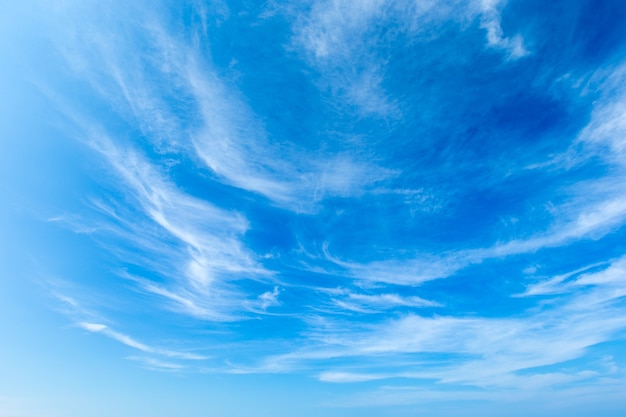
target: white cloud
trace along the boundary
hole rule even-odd
[[[260,265],[255,254],[246,248],[241,239],[249,227],[247,219],[239,213],[223,209],[183,192],[135,149],[115,142],[98,127],[84,120],[76,113],[67,113],[80,129],[79,139],[93,148],[112,168],[111,174],[102,177],[103,181],[111,184],[122,199],[109,198],[91,199],[93,214],[101,214],[88,221],[71,217],[68,225],[81,231],[89,230],[112,255],[127,263],[141,266],[157,275],[150,278],[133,276],[125,272],[119,274],[138,283],[143,290],[166,298],[171,301],[169,308],[178,312],[209,320],[235,320],[247,296],[233,285],[232,280],[270,277],[272,273]],[[130,252],[125,247],[134,248]]]
[[[623,312],[611,304],[624,294],[623,278],[626,271],[623,258],[601,272],[590,272],[589,267],[529,287],[524,295],[563,295],[554,310],[533,312],[511,319],[409,315],[371,325],[346,325],[333,318],[313,325],[304,335],[310,345],[292,353],[267,358],[258,369],[276,371],[301,366],[304,362],[343,358],[362,358],[363,373],[347,369],[330,370],[319,375],[323,381],[350,382],[396,377],[411,378],[433,378],[446,383],[506,387],[541,387],[583,378],[593,374],[556,372],[522,376],[516,372],[578,358],[592,345],[609,340],[626,326]],[[161,147],[165,144],[198,157],[223,183],[264,196],[275,205],[300,213],[314,211],[318,203],[329,196],[354,197],[368,191],[373,185],[398,174],[372,163],[359,148],[334,156],[322,152],[314,157],[286,143],[273,143],[243,99],[208,64],[200,62],[195,49],[155,26],[145,32],[155,37],[155,46],[167,60],[159,75],[171,81],[197,106],[195,122],[188,125],[175,118],[142,74],[141,64],[134,61],[126,69],[112,44],[96,45],[111,79],[89,81],[116,106],[130,108],[144,135]],[[92,200],[93,207],[108,219],[95,226],[79,229],[86,234],[107,233],[119,239],[108,247],[125,262],[138,264],[159,275],[161,281],[123,273],[147,292],[168,299],[175,310],[204,320],[235,320],[244,306],[254,313],[279,304],[279,286],[260,294],[247,294],[233,284],[237,279],[271,279],[272,273],[261,266],[255,254],[245,246],[243,237],[250,227],[244,216],[189,195],[131,146],[127,146],[88,125],[88,143],[110,164],[117,178],[112,182],[125,201]],[[365,263],[340,259],[324,246],[325,259],[354,279],[411,286],[452,275],[463,268],[486,260],[539,251],[588,238],[597,239],[623,226],[626,216],[626,191],[622,176],[594,181],[591,195],[583,185],[577,185],[580,195],[558,209],[551,227],[528,238],[497,243],[488,247]],[[385,7],[384,1],[352,2],[331,1],[316,5],[298,34],[322,69],[331,78],[337,75],[325,62],[336,59],[350,70],[356,68],[356,53],[347,49],[351,41],[363,42],[367,27]],[[597,104],[588,127],[580,134],[580,142],[612,150],[608,153],[599,151],[615,166],[623,165],[624,141],[623,96],[605,96]],[[349,311],[376,312],[402,307],[437,307],[437,302],[386,292],[357,293],[345,290],[330,297],[336,306]],[[384,113],[389,101],[382,90],[383,65],[374,61],[348,83],[344,94],[368,113]],[[519,37],[504,37],[500,23],[500,2],[483,2],[479,14],[489,45],[507,51],[512,59],[526,54]],[[143,352],[182,359],[200,359],[204,357],[152,347],[97,322],[81,322],[80,326]],[[462,356],[460,367],[447,360],[428,367],[400,366],[402,354],[438,353]],[[377,358],[390,359],[392,372],[377,372],[367,366]],[[426,15],[436,3],[416,2]],[[135,253],[123,252],[118,242],[129,243]],[[109,93],[108,83],[115,86],[122,95]],[[581,295],[578,288],[593,288]]]
[[[588,295],[581,298],[585,303],[593,302],[597,304],[607,300],[617,298],[621,296],[620,294],[626,295],[626,256],[617,259],[607,263],[598,263],[590,265],[568,273],[556,276],[529,286],[524,293],[517,296],[524,297],[542,295],[565,294],[600,286],[604,288],[602,292],[596,289]],[[605,268],[598,270],[600,266],[605,266]]]
[[[198,69],[194,63],[188,63],[186,69],[187,79],[193,95],[200,108],[203,125],[193,138],[195,152],[210,169],[226,183],[267,197],[276,205],[298,212],[312,212],[316,210],[317,203],[331,196],[347,197],[360,195],[373,185],[394,175],[393,171],[377,166],[360,157],[361,149],[355,149],[343,155],[314,155],[298,150],[290,144],[276,145],[270,143],[265,132],[241,100],[236,98],[236,93],[230,91],[206,70]]]
[[[149,357],[137,356],[128,356],[127,359],[139,362],[145,365],[146,369],[154,370],[172,372],[177,372],[182,370],[186,367],[180,364],[166,361]]]
[[[323,381],[350,382],[390,378],[435,379],[441,383],[467,385],[493,389],[518,388],[531,392],[563,383],[606,376],[616,372],[614,364],[584,362],[558,367],[562,363],[584,357],[588,349],[600,343],[610,341],[626,329],[626,318],[618,302],[626,295],[626,261],[621,257],[602,270],[591,271],[597,264],[569,274],[574,280],[564,278],[560,281],[563,288],[557,292],[565,294],[554,299],[549,308],[532,310],[513,318],[462,317],[446,316],[423,317],[413,314],[372,324],[343,323],[340,319],[327,317],[309,321],[308,345],[291,353],[268,358],[264,363],[268,369],[293,369],[311,362],[331,368],[319,375]],[[556,367],[551,370],[540,369],[547,366]],[[332,367],[329,363],[344,363]]]
[[[591,265],[563,274],[558,275],[551,278],[529,286],[524,293],[513,295],[517,297],[539,295],[543,295],[558,294],[567,292],[567,285],[563,285],[564,281],[568,280],[572,277],[576,276],[592,268],[595,268],[599,266],[605,265],[604,261],[603,263],[598,263]]]
[[[519,34],[512,37],[505,37],[501,25],[501,21],[500,10],[506,1],[500,0],[480,0],[480,13],[481,27],[487,31],[487,42],[490,47],[501,49],[506,51],[510,59],[517,59],[529,54],[524,46],[523,39]]]
[[[329,88],[340,100],[356,107],[359,113],[367,115],[392,116],[398,113],[398,109],[388,97],[382,86],[384,75],[384,62],[373,52],[379,39],[365,35],[371,25],[381,18],[389,7],[386,0],[371,0],[354,2],[341,0],[331,0],[315,3],[308,14],[297,19],[294,24],[294,41],[295,49],[303,49],[309,62],[320,71],[323,77],[319,87],[323,89]]]
[[[521,35],[505,36],[500,23],[500,14],[505,2],[501,0],[447,1],[421,0],[396,2],[385,0],[352,1],[348,0],[327,0],[316,3],[303,14],[294,19],[294,49],[303,50],[307,61],[321,73],[320,88],[331,90],[339,102],[355,107],[360,114],[397,118],[401,111],[383,88],[387,58],[378,55],[376,50],[394,40],[391,35],[377,32],[381,21],[393,26],[395,31],[419,36],[436,37],[436,26],[443,22],[448,22],[460,28],[468,21],[479,19],[482,27],[486,32],[487,46],[505,51],[509,59],[518,59],[528,54]]]
[[[471,262],[466,254],[453,254],[440,256],[424,255],[419,258],[403,260],[388,260],[363,263],[344,261],[331,254],[328,243],[324,243],[323,252],[326,260],[330,261],[335,265],[347,270],[349,275],[357,279],[374,282],[380,282],[405,285],[414,285],[435,279],[446,277],[454,273]]]
[[[261,309],[265,310],[269,307],[276,306],[280,305],[280,301],[278,299],[280,292],[279,287],[275,286],[272,292],[266,292],[262,294],[257,298],[259,298]]]
[[[143,258],[155,258],[145,266],[152,266],[154,272],[164,277],[169,283],[169,288],[155,285],[143,285],[145,289],[178,302],[181,309],[192,315],[202,310],[207,313],[201,317],[213,319],[228,319],[231,310],[237,310],[241,297],[227,283],[234,278],[268,276],[269,272],[257,263],[254,254],[247,249],[240,239],[248,228],[248,222],[241,214],[221,209],[205,201],[189,196],[170,183],[152,166],[136,152],[120,149],[104,136],[91,136],[91,143],[112,166],[126,188],[121,190],[142,209],[136,215],[123,206],[116,207],[125,214],[118,236],[133,243],[133,247],[142,250]],[[160,227],[150,235],[145,227],[144,216]],[[166,232],[165,236],[159,231]]]
[[[113,330],[106,325],[97,323],[81,322],[76,325],[88,331],[102,334],[127,346],[146,353],[151,353],[169,357],[187,360],[201,360],[208,359],[204,356],[185,352],[181,352],[165,349],[150,346],[137,341],[131,337]]]
[[[592,156],[599,155],[608,161],[618,166],[625,167],[626,163],[624,157],[626,150],[626,89],[623,85],[626,81],[626,63],[623,62],[612,68],[605,68],[587,77],[590,79],[582,90],[581,94],[599,93],[600,97],[595,103],[590,122],[581,132],[573,148],[575,152],[580,144],[587,145],[584,151]]]
[[[315,151],[309,152],[299,149],[293,144],[271,142],[263,126],[235,87],[220,77],[210,63],[203,59],[204,46],[178,37],[159,23],[153,15],[133,29],[132,38],[115,43],[117,22],[109,22],[109,27],[101,27],[95,23],[86,40],[80,41],[72,37],[60,46],[72,67],[122,116],[141,129],[144,136],[161,152],[182,152],[190,154],[213,172],[219,180],[227,184],[265,196],[274,204],[298,212],[315,212],[318,203],[329,196],[358,196],[374,184],[392,176],[393,172],[371,163],[366,155],[361,155],[363,149],[350,149],[341,155]],[[152,53],[145,56],[131,53],[133,42],[148,42]],[[185,107],[186,120],[180,118],[179,106]]]
[[[331,302],[336,306],[343,310],[365,313],[376,313],[401,307],[421,308],[428,307],[441,307],[441,304],[415,296],[403,296],[392,293],[382,293],[378,292],[371,294],[358,293],[345,289],[328,290],[320,289],[319,291],[328,293],[332,297]]]
[[[346,271],[346,275],[366,281],[413,285],[427,281],[447,277],[470,265],[479,264],[485,260],[531,253],[550,248],[562,247],[583,239],[599,239],[623,227],[626,222],[626,163],[624,141],[626,137],[626,124],[623,116],[626,91],[623,87],[626,71],[626,66],[622,65],[603,73],[595,88],[600,97],[596,102],[589,122],[574,140],[572,146],[562,158],[555,158],[564,164],[557,168],[566,170],[600,158],[608,167],[608,175],[575,183],[566,190],[570,198],[560,205],[552,207],[553,219],[549,228],[524,238],[494,243],[491,247],[469,248],[437,254],[424,253],[402,259],[383,260],[364,263],[341,259],[332,253],[327,243],[323,251],[326,259]]]
[[[318,377],[319,381],[330,382],[339,382],[344,383],[359,382],[363,382],[375,380],[380,379],[385,377],[378,374],[361,374],[345,372],[322,372]]]
[[[91,332],[100,332],[107,328],[107,326],[102,324],[94,323],[90,323],[84,322],[86,323],[78,323],[78,326],[82,328]]]

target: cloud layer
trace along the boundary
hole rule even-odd
[[[146,368],[174,372],[305,374],[318,381],[373,386],[377,401],[355,392],[341,405],[404,404],[447,396],[500,401],[514,391],[516,399],[540,397],[545,390],[567,396],[584,386],[612,399],[613,387],[624,381],[626,250],[623,242],[626,219],[626,46],[618,35],[582,18],[591,8],[583,2],[559,3],[564,10],[513,1],[327,1],[298,3],[270,3],[248,8],[230,3],[186,4],[184,11],[134,6],[123,12],[113,4],[49,5],[45,26],[47,45],[55,51],[60,74],[39,73],[36,83],[54,115],[54,126],[87,161],[85,167],[67,167],[91,185],[79,204],[63,206],[47,219],[89,239],[108,279],[90,281],[76,274],[50,287],[69,318],[79,328],[129,348],[128,358]],[[597,9],[607,20],[624,6]]]

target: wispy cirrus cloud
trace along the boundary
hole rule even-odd
[[[176,351],[154,347],[148,345],[138,341],[128,335],[118,332],[103,324],[97,323],[81,322],[83,323],[77,323],[77,326],[90,332],[102,334],[127,346],[140,351],[178,359],[193,360],[203,360],[208,359],[204,356],[190,353]]]
[[[304,49],[306,58],[321,74],[320,87],[331,91],[339,103],[344,102],[364,115],[392,118],[401,118],[402,110],[384,86],[389,57],[380,53],[400,34],[406,34],[417,42],[438,36],[437,30],[445,22],[451,23],[461,30],[469,22],[479,19],[481,28],[485,30],[488,47],[505,51],[509,59],[517,59],[529,54],[520,35],[506,36],[501,26],[501,11],[506,2],[499,0],[478,0],[469,2],[453,1],[438,2],[429,0],[390,2],[385,0],[375,0],[356,2],[340,0],[329,0],[314,3],[294,20],[294,49]],[[383,30],[382,22],[393,24],[394,31]]]
[[[144,289],[169,298],[191,312],[205,311],[207,319],[212,315],[210,306],[227,307],[228,303],[220,300],[235,300],[237,292],[226,283],[235,276],[239,280],[242,275],[251,278],[270,273],[257,263],[254,256],[241,241],[241,237],[249,227],[246,219],[241,214],[220,209],[209,203],[187,195],[168,182],[148,163],[136,153],[122,151],[105,139],[94,145],[115,169],[127,187],[128,197],[133,197],[142,209],[139,215],[144,216],[168,233],[159,245],[158,233],[146,242],[137,228],[132,226],[132,221],[125,222],[132,232],[126,236],[132,239],[133,247],[144,247],[144,257],[160,254],[171,261],[168,269],[154,269],[172,283],[169,288],[154,284],[144,285]],[[232,303],[230,308],[240,307]]]
[[[315,3],[308,14],[299,17],[294,26],[294,41],[296,49],[303,47],[308,58],[321,72],[324,78],[321,82],[322,87],[330,88],[333,93],[354,106],[364,115],[392,116],[398,113],[398,109],[382,86],[384,75],[384,63],[374,52],[376,44],[381,41],[377,34],[371,33],[369,39],[367,36],[369,29],[373,23],[391,9],[385,0],[358,2],[332,1]]]
[[[352,292],[346,292],[344,297],[333,297],[332,302],[339,307],[346,310],[364,313],[371,313],[403,307],[419,308],[422,307],[440,307],[441,304],[415,296],[401,296],[397,294],[389,293],[363,294]]]
[[[151,356],[132,356],[128,358],[140,361],[154,369],[179,370],[186,368],[184,364],[171,362],[167,360],[176,360],[197,362],[209,359],[207,356],[183,350],[154,345],[142,342],[131,336],[113,329],[111,324],[103,324],[110,322],[103,313],[99,312],[96,303],[91,302],[88,307],[83,306],[90,298],[87,291],[76,288],[71,288],[64,282],[56,281],[52,293],[55,298],[62,302],[64,306],[62,312],[72,320],[75,326],[92,333],[101,334],[132,349]],[[77,293],[81,300],[67,295],[60,291]],[[100,301],[101,310],[104,306],[107,301]],[[100,298],[104,298],[101,294]]]
[[[56,38],[87,100],[77,97],[61,107],[75,137],[89,148],[88,157],[100,165],[82,212],[52,217],[80,234],[92,236],[117,281],[93,289],[96,294],[125,289],[139,300],[131,314],[153,314],[165,322],[161,338],[134,331],[132,321],[107,321],[104,314],[69,314],[81,329],[108,337],[138,353],[127,357],[150,369],[226,373],[305,373],[325,382],[346,383],[385,381],[480,390],[538,392],[545,388],[623,378],[621,359],[598,360],[598,345],[618,340],[623,333],[624,261],[613,243],[608,261],[578,259],[575,247],[613,239],[626,223],[623,69],[616,65],[581,76],[571,85],[553,69],[536,59],[519,59],[531,53],[520,34],[507,28],[525,27],[522,18],[510,26],[504,1],[327,1],[281,8],[275,4],[241,12],[190,10],[184,24],[149,11],[142,14],[93,13],[110,7],[98,4],[71,33]],[[194,363],[206,357],[169,348],[173,332],[204,353],[223,334],[226,341],[211,348],[220,362],[208,369]],[[380,403],[443,397],[436,389],[422,394],[388,395]],[[256,51],[246,65],[238,65],[236,53]],[[266,24],[273,36],[256,40],[256,28]],[[282,100],[295,104],[293,113],[283,118]],[[81,309],[75,298],[58,296],[71,309]],[[549,276],[535,276],[549,257]],[[533,253],[537,267],[523,272]],[[472,396],[455,391],[462,400]]]
[[[403,378],[423,380],[434,379],[444,383],[496,388],[511,388],[534,389],[582,379],[597,378],[617,372],[616,367],[598,363],[573,365],[564,363],[581,358],[594,346],[613,339],[626,329],[626,321],[620,313],[620,301],[626,294],[624,259],[612,260],[603,270],[581,274],[574,281],[561,282],[559,291],[541,292],[532,291],[537,286],[531,286],[525,295],[567,293],[571,294],[553,299],[552,307],[527,312],[516,318],[496,318],[444,316],[424,317],[412,314],[374,324],[350,325],[328,318],[318,322],[318,331],[310,331],[310,347],[272,358],[264,364],[271,369],[301,367],[310,362],[327,363],[331,360],[355,358],[341,366],[324,365],[330,369],[319,374],[320,379],[331,382],[354,382],[393,378]],[[384,370],[380,370],[381,360],[385,361]]]
[[[305,151],[289,141],[275,142],[238,91],[235,84],[226,80],[203,54],[201,34],[188,34],[192,41],[162,25],[156,16],[151,16],[133,28],[130,35],[133,42],[145,44],[152,54],[137,57],[130,52],[132,43],[126,48],[120,48],[116,41],[117,31],[100,27],[94,22],[89,22],[99,29],[91,33],[92,38],[79,41],[71,36],[61,47],[68,62],[117,112],[127,118],[132,115],[131,123],[138,125],[144,135],[159,152],[189,155],[213,173],[220,182],[267,197],[273,204],[298,212],[310,213],[316,211],[320,201],[332,196],[348,197],[361,195],[375,184],[394,176],[396,172],[373,163],[366,148],[352,148],[338,154],[321,151]],[[109,22],[111,27],[118,28],[120,22]],[[183,119],[179,112],[183,107],[187,114]]]
[[[130,356],[125,359],[133,360],[140,363],[144,365],[146,369],[159,371],[166,372],[179,372],[185,369],[185,366],[178,363],[174,363],[170,361],[166,361],[149,357],[139,356]]]
[[[510,59],[517,59],[525,56],[529,54],[524,45],[523,38],[518,34],[511,37],[504,36],[501,24],[500,10],[505,6],[506,2],[502,0],[481,0],[479,4],[481,27],[486,29],[488,46],[504,50]]]
[[[113,193],[109,199],[91,198],[89,205],[98,220],[85,220],[75,216],[53,218],[83,233],[87,232],[99,239],[110,254],[127,263],[151,271],[145,277],[121,271],[119,275],[136,283],[142,290],[169,300],[171,309],[194,317],[212,320],[232,320],[239,315],[248,295],[233,284],[233,280],[268,278],[273,274],[262,266],[254,253],[245,246],[241,238],[249,228],[248,220],[240,213],[222,209],[206,201],[192,196],[181,190],[137,150],[113,140],[96,125],[91,125],[75,114],[70,116],[78,123],[80,140],[93,149],[111,167],[110,176],[106,180],[112,187]],[[131,205],[124,204],[114,198],[115,194],[123,196]]]
[[[267,134],[243,103],[235,98],[215,78],[191,64],[187,67],[188,80],[194,96],[199,104],[203,125],[193,138],[195,152],[208,167],[226,182],[237,187],[263,195],[279,206],[298,212],[313,212],[320,201],[332,196],[349,197],[362,195],[368,188],[395,175],[394,171],[366,161],[363,149],[352,149],[350,153],[327,155],[316,155],[301,151],[289,143],[278,145],[271,144]]]
[[[577,147],[584,143],[588,146],[586,150],[599,155],[609,162],[623,167],[625,163],[622,157],[626,149],[626,122],[624,98],[626,97],[626,89],[623,84],[626,79],[626,63],[620,62],[607,68],[603,68],[586,77],[589,81],[582,86],[578,86],[578,81],[574,82],[573,88],[579,87],[582,95],[593,94],[599,94],[599,99],[595,104],[591,115],[591,119],[587,126],[582,130],[573,146],[573,152],[577,152]]]
[[[324,296],[325,303],[329,305],[320,309],[323,311],[331,311],[336,308],[336,312],[343,313],[349,312],[369,314],[384,313],[390,310],[403,309],[401,308],[409,309],[433,307],[443,307],[443,305],[435,301],[425,299],[421,297],[413,295],[404,295],[391,292],[387,292],[382,288],[373,287],[368,290],[358,287],[354,289],[338,287],[340,288],[316,288],[315,290]]]
[[[424,282],[451,276],[469,266],[479,264],[486,260],[504,258],[517,255],[533,253],[541,250],[565,246],[582,239],[597,239],[621,228],[626,220],[626,199],[618,194],[610,200],[585,204],[581,201],[575,209],[579,213],[566,213],[575,216],[572,220],[562,220],[550,230],[525,239],[518,239],[495,244],[491,247],[468,249],[440,254],[420,254],[413,258],[392,260],[382,260],[365,263],[343,260],[332,254],[330,248],[325,247],[326,260],[331,262],[334,267],[338,267],[350,276],[359,280],[406,285],[418,285]]]
[[[601,164],[606,168],[606,174],[580,180],[563,188],[558,192],[568,197],[556,206],[549,199],[542,203],[549,208],[551,220],[543,231],[534,226],[533,232],[522,238],[499,241],[485,247],[468,247],[437,253],[420,253],[410,256],[403,252],[403,258],[374,260],[366,263],[344,259],[334,253],[334,248],[327,242],[322,246],[323,259],[331,263],[333,273],[341,273],[364,281],[411,285],[417,285],[427,281],[448,277],[469,266],[479,264],[486,260],[499,259],[567,246],[582,240],[598,240],[619,230],[626,224],[626,174],[623,155],[626,149],[621,138],[626,137],[626,126],[624,122],[624,68],[621,64],[586,78],[594,78],[594,85],[584,88],[584,94],[597,94],[600,98],[596,101],[589,121],[572,140],[572,145],[559,156],[550,156],[552,162],[542,167],[547,171],[559,170],[566,172],[588,164]]]
[[[601,297],[618,298],[625,295],[626,281],[626,255],[615,260],[605,263],[594,264],[565,274],[555,276],[528,286],[525,292],[517,296],[523,297],[574,293],[592,287],[602,286],[608,294],[602,295],[596,291],[596,297]],[[605,266],[605,268],[598,270],[601,266]],[[594,302],[601,302],[601,299]]]

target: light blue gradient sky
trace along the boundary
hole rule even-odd
[[[537,0],[253,2],[249,1],[117,2],[31,0],[4,4],[0,24],[0,97],[0,334],[0,417],[77,416],[519,416],[622,416],[626,410],[626,241],[626,4],[619,0],[542,2]]]

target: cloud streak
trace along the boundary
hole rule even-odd
[[[177,359],[190,360],[204,360],[208,358],[201,355],[158,348],[150,346],[140,342],[129,336],[114,330],[103,324],[84,322],[82,323],[78,323],[77,326],[93,333],[100,333],[129,347],[145,353],[150,353]]]
[[[366,149],[351,149],[340,154],[314,150],[309,152],[298,148],[293,142],[273,140],[232,83],[220,77],[209,61],[201,57],[202,45],[174,35],[160,24],[155,16],[141,24],[133,34],[135,42],[147,42],[154,55],[146,58],[127,56],[131,53],[114,42],[114,35],[105,30],[106,36],[97,31],[90,46],[95,46],[95,52],[87,52],[91,62],[84,60],[86,45],[69,43],[63,46],[67,60],[79,74],[83,74],[92,87],[123,116],[132,115],[132,123],[139,125],[143,133],[160,152],[170,152],[187,154],[213,173],[223,183],[266,197],[275,205],[297,212],[310,213],[317,210],[320,202],[329,197],[349,197],[361,195],[375,184],[394,176],[395,172],[370,162]],[[177,113],[177,106],[183,106],[189,115],[183,120]],[[114,28],[119,22],[110,22]]]
[[[557,169],[570,170],[574,166],[579,166],[599,160],[610,169],[607,175],[585,180],[575,183],[566,190],[570,199],[557,206],[552,205],[553,220],[545,231],[536,231],[526,238],[497,242],[491,246],[480,248],[466,248],[437,254],[421,253],[416,256],[390,260],[378,260],[362,263],[341,259],[332,253],[332,249],[327,242],[323,248],[324,257],[336,268],[340,268],[349,276],[366,281],[410,285],[416,285],[431,280],[449,277],[469,266],[493,259],[503,259],[517,255],[530,254],[553,248],[564,247],[582,240],[598,240],[619,230],[626,222],[626,175],[623,154],[625,150],[621,138],[626,136],[623,114],[624,92],[620,82],[624,80],[624,70],[622,66],[618,66],[602,77],[595,89],[602,97],[596,104],[590,120],[573,141],[572,146],[557,160],[566,161]],[[546,206],[552,204],[546,200]]]
[[[412,314],[359,328],[347,327],[339,322],[331,326],[324,320],[318,328],[319,333],[311,333],[311,347],[273,358],[267,365],[277,369],[301,366],[299,362],[322,361],[327,363],[330,359],[345,358],[359,359],[352,366],[348,365],[323,372],[318,376],[321,380],[331,382],[354,382],[393,378],[403,378],[423,380],[436,379],[443,383],[483,387],[536,389],[583,378],[595,378],[615,371],[613,366],[607,369],[588,364],[593,372],[568,375],[549,370],[519,373],[523,371],[562,364],[582,357],[593,346],[611,340],[626,329],[626,321],[621,313],[620,301],[626,294],[626,271],[624,258],[619,258],[600,271],[583,273],[574,270],[569,276],[580,274],[575,280],[567,281],[563,280],[551,291],[536,290],[546,286],[541,283],[530,287],[524,296],[569,293],[565,298],[554,299],[555,307],[527,313],[517,318],[484,318],[437,316],[425,317]],[[413,359],[405,355],[422,355],[423,360]],[[381,361],[385,362],[385,371],[377,371]]]
[[[94,147],[106,158],[127,187],[128,197],[132,197],[142,209],[140,213],[159,227],[151,238],[145,239],[134,221],[130,219],[123,219],[126,230],[122,229],[135,248],[143,248],[146,259],[157,255],[160,259],[161,268],[154,265],[154,271],[171,281],[169,288],[141,280],[144,289],[172,300],[189,313],[215,319],[228,317],[228,311],[219,312],[224,309],[237,309],[237,292],[229,287],[228,281],[234,278],[251,278],[269,275],[267,271],[256,262],[255,257],[241,242],[241,238],[250,226],[241,214],[220,209],[202,200],[186,195],[162,178],[155,169],[136,153],[121,151],[106,139],[99,138]],[[167,232],[164,239],[159,237],[158,229]],[[170,261],[163,266],[163,260]],[[224,303],[224,299],[234,301]]]

